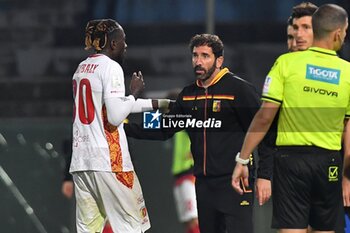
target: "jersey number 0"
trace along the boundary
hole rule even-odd
[[[94,119],[95,114],[94,103],[93,105],[92,92],[91,85],[88,79],[84,78],[82,78],[78,85],[76,80],[73,80],[73,95],[74,99],[73,114],[73,121],[75,121],[76,114],[76,110],[78,107],[79,119],[83,124],[91,124]],[[76,106],[76,94],[79,87],[79,91],[78,102],[77,101],[78,106]]]

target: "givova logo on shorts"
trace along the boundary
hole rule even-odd
[[[312,65],[307,64],[306,78],[309,79],[317,81],[325,82],[338,85],[340,80],[340,70],[323,67]]]
[[[328,177],[329,181],[338,181],[338,166],[330,166],[328,169]]]

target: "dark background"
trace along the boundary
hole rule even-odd
[[[188,47],[188,42],[193,35],[206,32],[206,0],[74,0],[0,0],[0,166],[6,172],[0,172],[0,232],[9,233],[34,233],[38,232],[61,233],[74,232],[73,226],[74,212],[73,201],[65,199],[61,193],[61,188],[66,156],[63,151],[63,141],[71,137],[72,96],[71,79],[76,67],[88,54],[84,49],[84,29],[87,21],[96,18],[114,18],[123,25],[127,37],[128,51],[124,67],[127,85],[133,71],[142,70],[146,83],[145,97],[165,97],[168,91],[175,88],[180,88],[194,80],[191,64],[191,54]],[[292,6],[301,2],[292,0],[215,0],[215,33],[219,35],[225,44],[225,65],[233,72],[253,83],[259,91],[266,75],[276,58],[286,51],[286,22]],[[147,232],[154,233],[179,233],[183,231],[177,219],[172,193],[172,178],[170,170],[172,159],[172,142],[155,142],[130,140],[134,164],[142,185],[153,228]],[[255,209],[256,233],[274,232],[270,229],[270,203],[264,207]],[[326,2],[338,3],[349,11],[350,1],[320,1],[312,1],[318,6]],[[340,54],[345,59],[349,58],[349,46],[346,44]],[[33,208],[33,214],[27,204]]]

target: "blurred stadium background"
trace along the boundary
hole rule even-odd
[[[190,38],[197,33],[211,32],[220,35],[225,45],[225,64],[230,70],[251,82],[260,90],[265,76],[273,62],[280,54],[286,52],[286,22],[292,7],[301,1],[290,0],[111,0],[0,0],[0,177],[0,232],[7,233],[63,233],[76,232],[72,228],[74,216],[72,200],[65,199],[61,193],[61,187],[67,154],[64,153],[63,142],[71,137],[72,98],[71,77],[78,63],[88,55],[84,50],[84,30],[87,20],[94,18],[114,18],[122,24],[127,35],[128,52],[124,67],[127,81],[133,71],[142,70],[146,81],[145,97],[164,97],[168,90],[186,85],[193,80],[190,56],[190,52],[187,46]],[[135,165],[142,185],[152,224],[151,233],[182,233],[182,226],[178,223],[172,194],[171,160],[172,142],[152,142],[131,140],[131,148]],[[256,233],[274,232],[269,229],[270,207],[268,205],[262,208],[255,208]],[[312,2],[318,5],[325,3],[337,3],[350,11],[350,4],[349,0],[329,1],[318,0]],[[350,46],[346,45],[341,52],[342,57],[349,59]]]

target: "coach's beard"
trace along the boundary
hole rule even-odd
[[[216,68],[215,63],[214,64],[207,72],[204,68],[200,67],[202,66],[197,66],[194,68],[194,72],[197,79],[198,80],[202,82],[204,82],[210,78],[214,72]],[[198,74],[198,71],[202,71],[205,73],[201,74]]]

